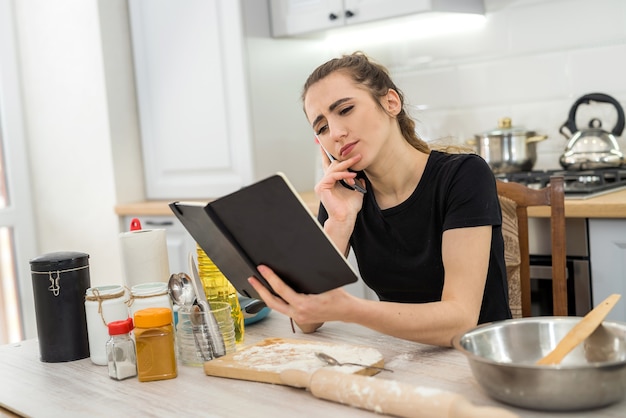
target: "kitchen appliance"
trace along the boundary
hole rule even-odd
[[[540,189],[547,186],[550,180],[550,176],[557,175],[564,177],[565,194],[565,199],[586,199],[626,188],[626,167],[622,168],[617,167],[615,168],[601,168],[582,170],[563,170],[559,169],[535,171],[511,173],[500,173],[495,175],[496,178],[505,181],[510,181],[523,184],[528,187]]]
[[[514,127],[510,118],[503,118],[499,120],[497,129],[475,135],[475,139],[467,141],[468,145],[475,146],[479,155],[488,163],[494,173],[511,173],[532,170],[537,158],[536,149],[536,143],[547,139],[547,135],[538,135],[533,131],[529,131],[522,127]]]
[[[618,167],[624,162],[624,154],[620,151],[616,138],[622,134],[625,122],[624,112],[619,102],[610,96],[600,93],[592,93],[579,98],[570,109],[568,120],[561,126],[560,131],[569,140],[566,146],[564,154],[560,157],[560,163],[563,168],[570,169],[588,169],[612,167]],[[601,119],[593,118],[589,121],[588,128],[579,129],[576,124],[576,114],[580,104],[589,104],[595,102],[612,104],[616,108],[618,119],[612,131],[608,132],[603,129]]]

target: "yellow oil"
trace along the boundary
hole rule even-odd
[[[239,302],[236,289],[234,287],[201,248],[197,245],[198,266],[199,274],[209,303],[213,301],[221,301],[229,303],[231,307],[231,315],[233,319],[235,331],[235,339],[236,343],[241,343],[244,339],[244,317]]]

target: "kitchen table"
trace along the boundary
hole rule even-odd
[[[0,346],[0,403],[6,415],[12,413],[34,417],[115,416],[157,416],[252,417],[377,417],[375,413],[315,398],[308,391],[284,386],[207,376],[201,367],[179,366],[179,375],[175,379],[141,383],[135,378],[119,381],[109,378],[106,366],[96,366],[88,359],[64,363],[44,363],[40,361],[37,340],[28,340],[19,343]],[[383,354],[386,364],[394,373],[382,372],[375,378],[396,380],[418,386],[426,386],[461,394],[476,405],[492,405],[506,408],[524,417],[547,417],[555,414],[520,409],[502,404],[485,395],[474,379],[465,357],[454,349],[429,346],[390,337],[356,325],[336,322],[326,324],[314,334],[292,333],[288,318],[276,312],[271,312],[267,318],[246,328],[245,345],[271,337],[296,338],[310,341],[347,343],[375,347]],[[561,414],[568,417],[626,417],[626,401],[605,408],[587,412]]]

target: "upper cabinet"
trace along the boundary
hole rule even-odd
[[[484,7],[483,0],[396,0],[392,1],[384,0],[270,0],[270,4],[272,23],[272,36],[277,37],[289,36],[341,27],[347,25],[361,23],[413,14],[428,11],[484,13]]]
[[[146,186],[146,198],[151,199],[205,198],[218,197],[236,190],[252,181],[251,132],[244,62],[244,45],[240,2],[229,0],[129,0],[129,5]]]

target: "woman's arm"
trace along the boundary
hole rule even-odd
[[[442,249],[445,274],[442,301],[427,303],[406,303],[384,302],[361,299],[351,295],[340,288],[317,295],[306,295],[296,293],[268,268],[260,265],[259,270],[280,298],[273,295],[254,278],[249,279],[269,307],[294,319],[303,330],[314,330],[323,322],[335,320],[356,323],[389,335],[426,344],[449,346],[453,336],[476,326],[481,308],[489,262],[492,226],[486,226],[447,230],[443,235]]]

